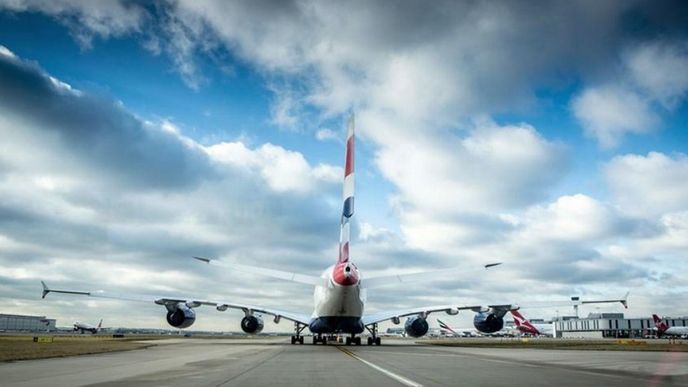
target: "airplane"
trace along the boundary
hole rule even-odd
[[[490,263],[472,270],[460,267],[404,274],[364,277],[350,257],[350,226],[354,212],[354,115],[348,119],[344,167],[342,206],[338,255],[336,262],[318,276],[261,268],[233,263],[226,263],[208,258],[198,257],[193,258],[208,265],[226,267],[233,271],[251,273],[304,284],[314,287],[314,312],[310,315],[254,305],[213,301],[184,297],[159,297],[112,294],[102,291],[61,290],[51,289],[42,280],[43,298],[49,293],[63,293],[110,299],[154,303],[165,307],[167,311],[166,318],[169,325],[180,329],[189,327],[195,322],[196,316],[194,309],[203,306],[215,307],[218,312],[233,309],[243,310],[244,314],[240,326],[246,334],[258,334],[264,327],[263,315],[273,316],[273,320],[277,325],[283,318],[294,323],[294,334],[291,338],[291,344],[304,344],[303,332],[307,327],[313,335],[313,344],[326,344],[329,335],[346,335],[346,345],[361,345],[361,333],[368,331],[367,345],[382,345],[377,325],[388,320],[397,325],[405,318],[404,329],[408,336],[419,337],[426,335],[429,329],[427,318],[429,314],[439,312],[455,315],[464,310],[475,311],[474,326],[481,332],[490,333],[500,331],[504,324],[503,316],[510,310],[525,306],[511,303],[480,305],[448,305],[426,306],[365,314],[366,295],[369,290],[385,286],[416,281],[430,281],[441,275],[457,274],[480,275],[502,263]],[[576,306],[588,303],[620,302],[627,307],[626,299],[614,300],[582,301],[578,298],[560,302],[548,303],[544,306]]]
[[[87,331],[92,333],[93,334],[99,333],[102,328],[102,318],[96,327],[89,324],[77,322],[76,321],[73,325],[74,329],[72,330],[77,331],[81,331],[81,334],[83,334]]]
[[[481,335],[476,329],[472,328],[465,329],[453,328],[439,319],[436,319],[439,325],[442,335],[450,337],[477,337]]]
[[[675,326],[669,327],[667,323],[661,319],[658,315],[654,314],[652,315],[657,331],[657,336],[660,337],[664,335],[671,336],[688,336],[688,326]]]
[[[511,310],[510,312],[514,318],[514,322],[517,328],[521,333],[525,333],[533,335],[540,335],[553,336],[554,334],[553,324],[533,324],[526,318],[517,310]]]

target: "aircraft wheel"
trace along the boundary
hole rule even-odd
[[[295,336],[291,336],[291,344],[293,345],[295,344],[296,340]]]
[[[318,343],[318,339],[317,336],[313,336],[313,345],[316,345]]]
[[[300,336],[298,342],[299,340],[299,344],[303,345],[304,343],[304,337],[302,336]]]
[[[356,337],[355,340],[355,344],[360,346],[361,344],[361,337]]]
[[[323,345],[326,345],[327,343],[327,337],[323,336],[325,337],[322,337],[321,341]]]
[[[345,345],[351,345],[352,341],[352,338],[350,337],[346,337],[345,340]]]
[[[367,340],[367,345],[373,345],[373,339],[372,337],[368,337]]]
[[[375,344],[379,346],[381,345],[381,339],[380,337],[376,337],[375,340]]]

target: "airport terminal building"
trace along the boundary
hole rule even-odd
[[[565,317],[553,320],[556,337],[569,338],[641,338],[655,335],[654,327],[654,323],[651,317],[645,318],[625,318],[623,313],[592,313],[587,318]],[[688,326],[688,317],[678,317],[676,318],[663,318],[669,326]]]
[[[46,318],[46,316],[30,316],[22,315],[0,314],[0,332],[5,331],[7,332],[12,331],[51,331],[56,330],[56,320]]]

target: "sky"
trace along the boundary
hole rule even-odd
[[[165,2],[0,0],[0,293],[1,313],[44,315],[58,319],[58,325],[103,319],[105,326],[166,328],[161,306],[53,295],[40,300],[40,279],[54,287],[187,297],[270,306],[304,313],[312,312],[312,288],[213,268],[190,259],[192,255],[317,275],[337,259],[345,121],[353,113],[356,118],[356,213],[353,220],[351,256],[364,276],[461,266],[468,273],[402,287],[382,288],[368,294],[367,311],[451,303],[459,305],[567,299],[571,296],[615,298],[631,291],[628,316],[688,315],[688,4],[680,1],[434,1],[173,1]],[[195,329],[238,331],[242,312],[198,308]],[[562,308],[524,311],[532,319],[573,313]],[[582,308],[581,313],[623,311],[620,305]],[[479,276],[470,270],[495,261],[505,264]],[[445,318],[450,324],[469,325],[471,313]],[[291,330],[291,326],[268,323],[265,330]]]

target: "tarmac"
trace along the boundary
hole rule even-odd
[[[383,346],[292,345],[284,338],[260,339],[200,339],[186,338],[154,341],[157,345],[145,349],[122,352],[14,362],[0,364],[0,384],[7,386],[263,386],[271,385],[292,386],[461,386],[599,386],[688,386],[688,352],[643,352],[444,347],[416,344],[411,341],[383,338]]]

